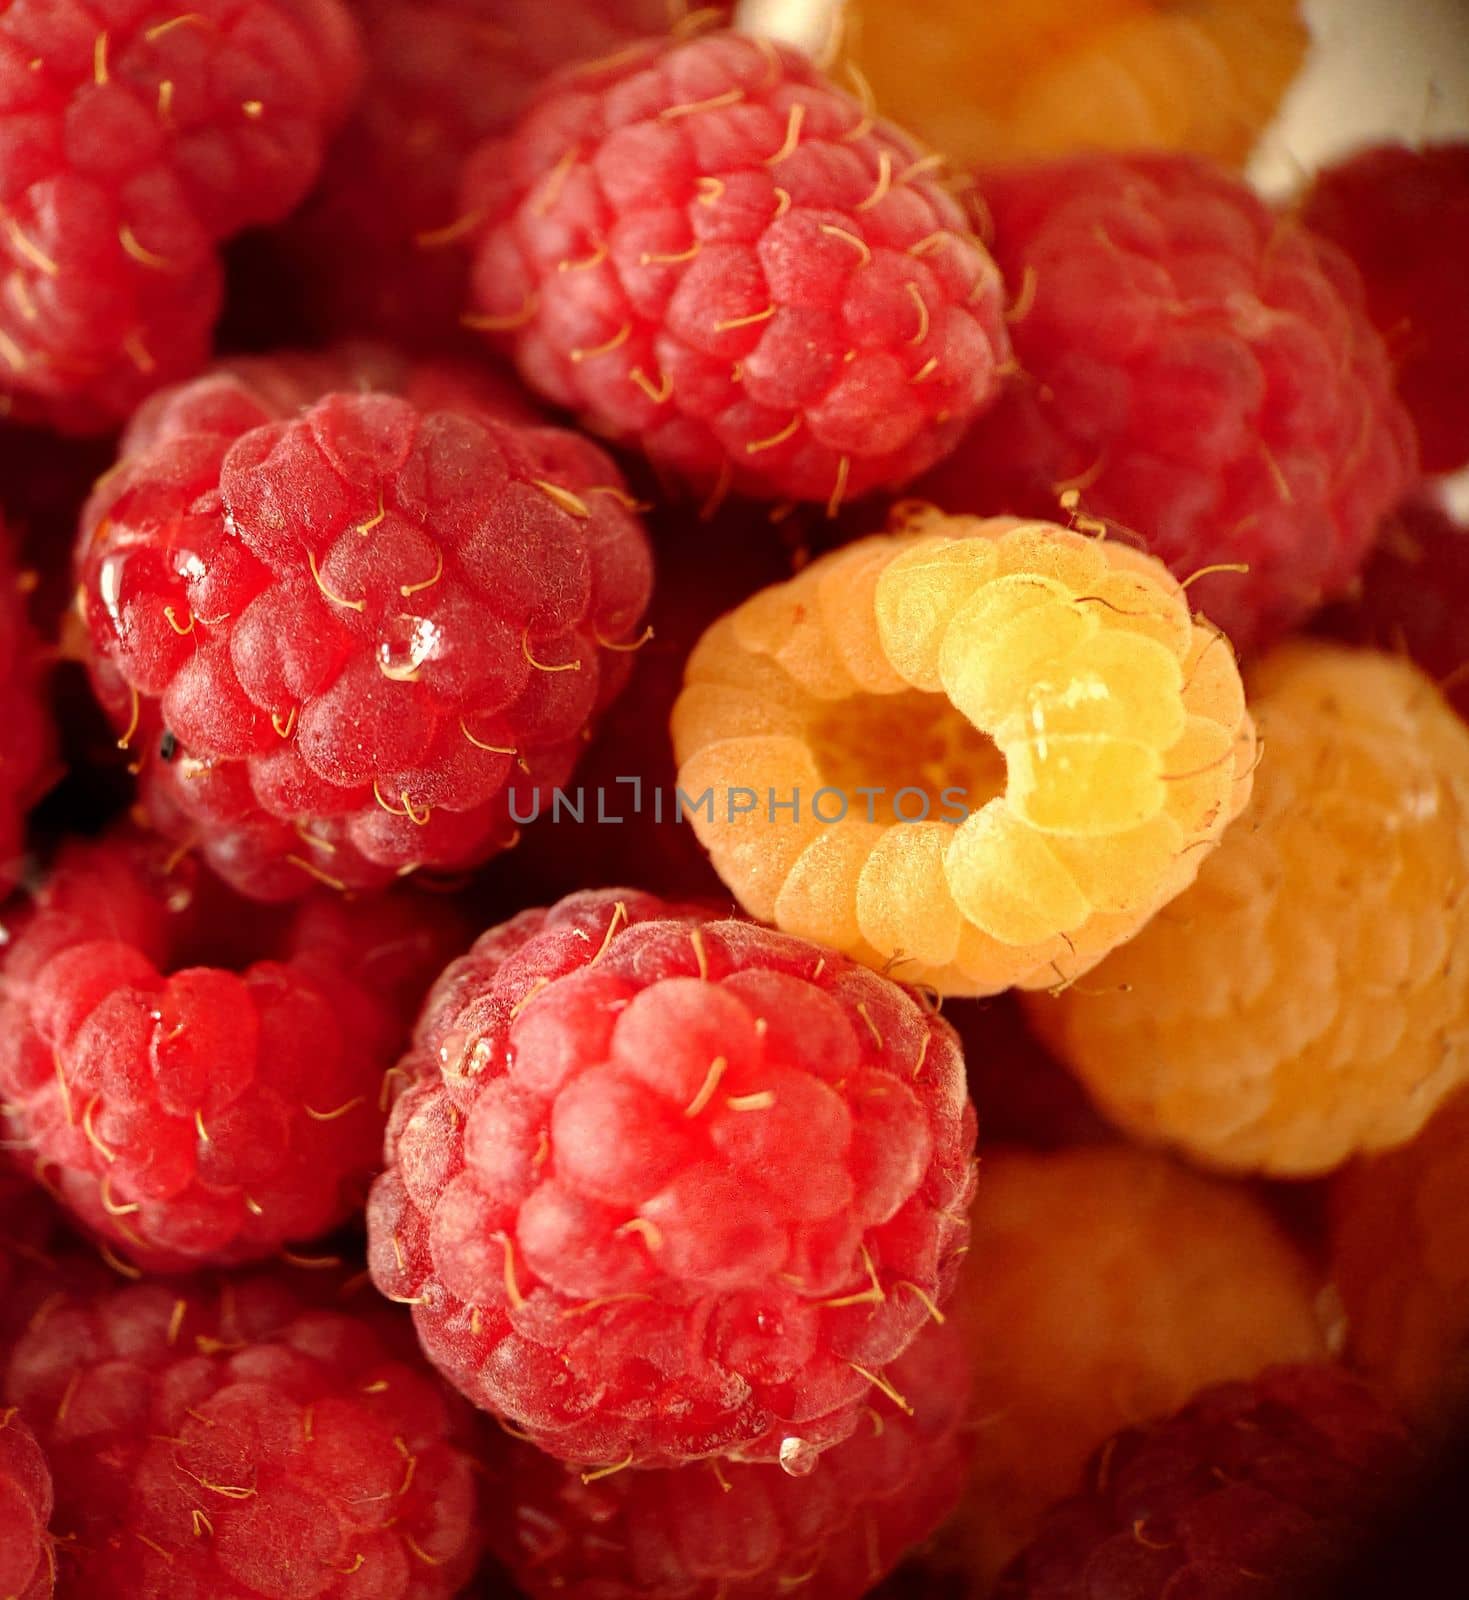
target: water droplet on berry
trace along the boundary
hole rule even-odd
[[[815,1469],[819,1453],[810,1442],[797,1436],[788,1436],[781,1441],[778,1457],[780,1466],[789,1476],[802,1477],[809,1475]]]
[[[384,676],[395,681],[414,681],[420,667],[437,654],[441,641],[441,632],[437,625],[428,619],[406,614],[398,614],[385,622],[377,647],[378,665]]]
[[[121,631],[122,623],[120,600],[123,573],[127,556],[119,554],[105,557],[98,575],[98,593],[115,628]]]

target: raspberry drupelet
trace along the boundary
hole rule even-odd
[[[0,1085],[9,1148],[46,1178],[64,1204],[114,1253],[153,1271],[258,1259],[320,1236],[361,1206],[386,1120],[384,1081],[428,980],[457,945],[440,909],[402,897],[349,911],[330,898],[301,907],[273,937],[263,928],[240,972],[200,962],[192,865],[163,862],[161,846],[120,838],[67,845],[31,905],[9,922],[5,959]],[[238,918],[238,903],[220,896],[209,911]]]
[[[489,931],[428,998],[388,1131],[386,1168],[369,1198],[369,1261],[380,1290],[410,1305],[428,1356],[465,1394],[552,1455],[585,1467],[677,1465],[703,1456],[778,1462],[794,1475],[859,1427],[874,1396],[896,1392],[885,1372],[947,1298],[966,1234],[975,1127],[954,1032],[909,991],[821,948],[739,920],[722,920],[627,890],[581,893]]]
[[[1243,162],[1305,56],[1309,35],[1297,0],[1130,0],[1080,8],[1070,0],[1015,0],[987,11],[981,26],[964,0],[856,0],[848,26],[849,52],[870,78],[883,109],[964,163],[1051,157],[1089,148],[1190,150],[1236,164]]]
[[[1190,1600],[1296,1600],[1333,1593],[1333,1580],[1346,1577],[1356,1548],[1409,1491],[1420,1459],[1407,1431],[1368,1387],[1337,1366],[1322,1364],[1272,1367],[1250,1383],[1227,1383],[1208,1389],[1170,1419],[1119,1433],[1095,1454],[1080,1493],[1052,1509],[1034,1543],[1012,1566],[996,1592],[1002,1600],[1161,1600],[1187,1595]]]
[[[889,531],[819,558],[789,581],[760,592],[713,625],[690,658],[671,726],[689,818],[726,884],[750,914],[951,995],[976,995],[1074,980],[1190,882],[1248,796],[1255,755],[1253,730],[1229,642],[1189,610],[1186,596],[1160,563],[1115,540],[1098,540],[1045,523],[950,517],[923,505],[899,506]]]
[[[986,1154],[972,1219],[971,1249],[949,1309],[972,1367],[974,1451],[964,1504],[945,1542],[979,1593],[987,1593],[998,1571],[1032,1536],[1046,1507],[1073,1489],[1088,1455],[1118,1429],[1169,1414],[1207,1384],[1252,1377],[1272,1363],[1323,1360],[1327,1352],[1315,1310],[1316,1277],[1257,1197],[1243,1188],[1199,1175],[1158,1154],[1121,1145],[1040,1155],[999,1149]]]
[[[54,1567],[48,1528],[53,1500],[51,1474],[43,1452],[15,1408],[0,1407],[0,1591],[10,1600],[49,1600],[54,1588]]]
[[[1342,247],[1363,276],[1370,316],[1384,337],[1397,365],[1397,385],[1417,427],[1425,471],[1446,474],[1469,464],[1469,308],[1456,267],[1469,249],[1469,140],[1420,147],[1385,146],[1360,153],[1317,175],[1302,204],[1302,217],[1313,230]]]
[[[248,1278],[229,1283],[137,1284],[92,1297],[64,1299],[12,1352],[4,1391],[45,1447],[55,1484],[54,1532],[62,1592],[100,1600],[152,1600],[158,1596],[215,1600],[452,1600],[472,1576],[479,1552],[475,1463],[466,1451],[468,1412],[419,1362],[395,1320],[354,1315],[301,1300],[280,1280]]]
[[[564,64],[614,53],[644,36],[665,32],[677,5],[665,0],[558,0],[551,6],[526,5],[523,0],[355,0],[368,63],[360,102],[331,148],[315,193],[277,239],[298,276],[315,328],[390,336],[416,348],[445,343],[460,332],[458,318],[466,300],[468,264],[455,223],[462,163],[481,141],[508,128],[540,82]]]
[[[849,497],[905,484],[948,452],[995,395],[1008,354],[998,273],[931,157],[787,48],[722,32],[685,42],[654,42],[554,79],[507,138],[489,142],[469,160],[463,192],[465,226],[477,225],[470,324],[511,352],[531,386],[605,436],[637,441],[660,470],[718,498],[728,488],[762,499],[824,502],[833,513]]]
[[[189,10],[96,0],[91,4],[11,5],[0,19],[0,202],[6,217],[0,236],[0,352],[5,409],[71,429],[104,431],[124,420],[148,391],[197,371],[207,359],[221,292],[217,246],[242,229],[281,220],[302,198],[316,177],[328,138],[348,108],[360,74],[360,49],[350,11],[337,0],[201,0]]]
[[[893,1568],[907,1549],[927,1537],[957,1504],[968,1447],[962,1433],[966,1380],[963,1354],[950,1328],[927,1328],[887,1372],[903,1403],[878,1393],[853,1436],[828,1450],[805,1476],[793,1477],[771,1464],[708,1461],[657,1471],[628,1471],[593,1479],[525,1444],[507,1445],[491,1457],[489,1542],[523,1592],[534,1600],[773,1600],[804,1592],[821,1600],[859,1600]]]
[[[921,488],[948,509],[1047,515],[1060,503],[1124,526],[1181,578],[1201,577],[1191,597],[1244,653],[1268,642],[1347,587],[1365,559],[1379,522],[1410,487],[1417,465],[1412,423],[1394,391],[1391,357],[1365,312],[1360,278],[1347,259],[1292,218],[1277,216],[1235,176],[1193,157],[1100,155],[982,175],[994,249],[1012,293],[1009,328],[1021,368],[1001,401]],[[1249,571],[1201,572],[1224,563]]]
[[[1469,1093],[1460,1093],[1437,1113],[1417,1139],[1402,1149],[1349,1165],[1333,1182],[1331,1196],[1331,1274],[1348,1319],[1348,1349],[1353,1364],[1387,1389],[1408,1416],[1426,1427],[1448,1427],[1469,1413]]]
[[[7,532],[0,526],[0,728],[3,732],[3,747],[0,751],[0,896],[17,882],[25,849],[26,816],[31,805],[41,798],[55,776],[55,737],[45,693],[42,646],[30,623],[27,604],[33,576],[17,570]]]
[[[462,870],[515,841],[512,809],[532,815],[534,795],[568,779],[591,719],[624,682],[652,581],[649,546],[616,469],[597,447],[566,430],[526,425],[519,401],[456,368],[409,368],[353,351],[339,358],[249,361],[153,398],[132,422],[117,467],[100,482],[84,516],[76,560],[96,691],[140,766],[140,797],[154,827],[199,851],[240,892],[264,900],[290,899],[314,887],[375,888],[417,869]],[[383,388],[358,390],[363,374]]]
[[[1109,1118],[1138,1138],[1166,1141],[1211,1166],[1283,1176],[1320,1175],[1358,1154],[1405,1144],[1469,1075],[1469,917],[1469,732],[1428,679],[1398,657],[1311,642],[1281,645],[1247,679],[1265,750],[1251,805],[1188,890],[1077,987],[1049,1000],[1033,997],[1031,1016]]]

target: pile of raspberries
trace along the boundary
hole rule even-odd
[[[1469,1415],[1469,540],[1439,486],[1469,461],[1469,144],[1383,146],[1320,173],[1286,206],[1260,197],[1206,137],[1210,118],[1152,117],[1198,91],[1187,29],[1124,4],[1114,31],[1066,42],[1050,6],[1016,0],[1002,24],[1018,66],[1007,88],[993,40],[865,0],[823,57],[742,26],[780,8],[676,0],[199,0],[0,3],[0,1600],[1304,1600],[1390,1536],[1457,1408]],[[1072,70],[1085,101],[1112,51],[1118,78],[1149,68],[1143,150],[1035,145],[1020,62]],[[887,120],[858,64],[861,12],[908,105],[938,51],[956,97],[912,133]],[[1275,88],[1212,83],[1237,157],[1273,114]],[[1249,8],[1223,28],[1222,54],[1247,59]],[[920,136],[950,128],[970,169]]]

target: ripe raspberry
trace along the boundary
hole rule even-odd
[[[1332,1185],[1332,1277],[1347,1311],[1350,1355],[1355,1365],[1386,1387],[1405,1413],[1424,1424],[1441,1427],[1469,1407],[1469,1094],[1461,1093],[1436,1114],[1416,1140],[1396,1152],[1348,1166]]]
[[[246,1279],[219,1287],[140,1285],[60,1306],[16,1347],[5,1390],[47,1450],[56,1487],[55,1529],[63,1592],[99,1600],[204,1600],[355,1600],[371,1595],[450,1600],[471,1577],[477,1557],[476,1486],[459,1407],[419,1366],[391,1323],[314,1307],[277,1280]]]
[[[1179,155],[1096,156],[993,175],[986,183],[997,257],[1016,294],[1009,327],[1023,371],[1000,404],[925,487],[947,508],[1045,515],[1073,488],[1088,512],[1131,528],[1180,578],[1217,563],[1248,563],[1250,572],[1206,576],[1193,597],[1243,652],[1268,640],[1347,587],[1364,559],[1378,522],[1404,494],[1416,468],[1412,425],[1393,392],[1392,362],[1365,314],[1358,275],[1341,255],[1289,218],[1278,218],[1236,178],[1206,163]]]
[[[52,1510],[52,1479],[46,1459],[29,1428],[13,1409],[0,1409],[0,1591],[10,1600],[50,1600],[54,1584],[53,1560],[47,1529]]]
[[[1197,1175],[1156,1154],[1117,1145],[1045,1155],[1000,1151],[986,1156],[973,1215],[972,1247],[951,1312],[972,1362],[975,1453],[964,1508],[954,1525],[953,1542],[979,1593],[1030,1538],[1048,1504],[1073,1489],[1087,1456],[1116,1430],[1171,1412],[1206,1384],[1251,1377],[1273,1362],[1318,1360],[1326,1354],[1313,1306],[1314,1285],[1305,1261],[1254,1196],[1242,1188]]]
[[[90,5],[9,6],[0,20],[0,80],[4,101],[0,196],[6,215],[0,250],[6,280],[0,300],[0,341],[7,408],[75,430],[102,431],[126,418],[143,395],[204,365],[220,300],[219,242],[245,228],[281,219],[300,201],[316,176],[327,138],[355,92],[360,63],[354,23],[340,0],[200,0],[196,9],[175,15],[118,0],[97,0]]]
[[[188,872],[160,870],[155,854],[122,840],[67,846],[31,909],[10,925],[0,1016],[0,1084],[11,1146],[48,1173],[60,1198],[100,1239],[153,1271],[255,1259],[322,1234],[360,1206],[386,1116],[382,1077],[402,1043],[413,1006],[449,948],[425,910],[403,897],[363,914],[330,903],[306,906],[242,973],[189,962],[195,947],[182,933],[192,892]]]
[[[19,876],[25,848],[26,815],[31,805],[41,797],[55,777],[54,735],[43,689],[41,648],[27,617],[27,595],[31,586],[27,575],[17,571],[4,530],[0,528],[0,727],[5,741],[0,756],[0,896],[12,889]]]
[[[724,880],[750,914],[879,967],[901,960],[903,978],[968,995],[1067,981],[1083,972],[1187,885],[1248,794],[1255,740],[1230,646],[1207,623],[1191,620],[1185,595],[1160,564],[1117,541],[1099,541],[1046,524],[947,517],[927,506],[901,506],[889,532],[842,548],[747,601],[709,630],[690,659],[672,727],[690,818]]]
[[[666,31],[670,18],[669,0],[558,0],[553,6],[526,6],[522,0],[355,0],[369,65],[360,102],[328,154],[321,180],[311,199],[278,240],[317,329],[378,333],[419,346],[445,343],[458,333],[458,315],[467,298],[468,263],[454,230],[461,166],[481,140],[508,129],[539,82],[569,62],[616,53],[642,36]]]
[[[493,334],[534,388],[608,436],[637,441],[657,466],[701,488],[828,503],[906,483],[946,454],[994,396],[1007,351],[995,266],[970,231],[965,213],[914,144],[787,49],[721,32],[688,42],[655,41],[552,83],[508,138],[490,141],[469,160],[463,192],[465,216],[479,219],[469,324]]]
[[[1318,175],[1303,203],[1302,217],[1313,230],[1334,242],[1351,257],[1365,283],[1368,312],[1387,342],[1397,365],[1397,387],[1418,429],[1424,470],[1444,474],[1469,464],[1469,309],[1455,265],[1469,249],[1469,141],[1421,147],[1386,146],[1366,151]]]
[[[1322,617],[1322,623],[1333,635],[1355,643],[1406,655],[1434,680],[1462,718],[1469,722],[1469,641],[1464,628],[1464,596],[1469,593],[1469,526],[1455,521],[1438,501],[1425,495],[1401,505],[1387,523],[1354,595]]]
[[[524,816],[535,793],[568,778],[590,717],[614,695],[629,667],[625,643],[649,597],[650,552],[615,468],[595,446],[569,432],[506,420],[501,391],[479,392],[458,369],[395,369],[354,352],[340,360],[252,361],[161,395],[142,409],[123,441],[123,456],[87,507],[77,559],[97,692],[130,747],[141,751],[141,796],[154,826],[181,842],[196,843],[214,868],[242,892],[261,899],[289,899],[321,880],[339,888],[377,887],[420,867],[455,869],[481,862],[513,838],[512,806]],[[398,392],[345,392],[363,372]]]
[[[669,1465],[711,1455],[780,1462],[793,1472],[856,1430],[874,1393],[888,1392],[883,1369],[905,1349],[948,1293],[965,1235],[975,1128],[953,1030],[899,986],[794,938],[624,891],[581,894],[492,930],[446,973],[426,1005],[390,1124],[386,1163],[369,1202],[370,1265],[382,1292],[411,1304],[425,1350],[458,1387],[557,1457],[582,1464]]]
[[[1293,1176],[1324,1174],[1354,1154],[1404,1144],[1469,1074],[1462,1036],[1469,1023],[1469,920],[1462,913],[1469,882],[1469,732],[1417,669],[1394,657],[1305,642],[1281,647],[1263,662],[1250,680],[1265,751],[1251,808],[1200,872],[1197,883],[1077,988],[1032,1009],[1035,1020],[1110,1118],[1139,1137],[1166,1140],[1212,1166]]]
[[[651,1600],[777,1600],[802,1591],[825,1600],[858,1600],[895,1565],[907,1548],[927,1537],[957,1505],[968,1450],[961,1433],[967,1383],[962,1351],[951,1329],[934,1326],[924,1331],[887,1373],[902,1403],[878,1394],[855,1434],[826,1452],[806,1475],[792,1478],[771,1463],[703,1462],[657,1471],[628,1471],[593,1480],[525,1444],[507,1445],[492,1463],[490,1543],[521,1589],[535,1600],[609,1600],[616,1595]]]
[[[1007,1573],[998,1594],[1012,1600],[1160,1600],[1186,1595],[1201,1600],[1300,1600],[1329,1593],[1332,1578],[1344,1576],[1364,1536],[1406,1491],[1418,1457],[1406,1431],[1365,1385],[1331,1364],[1274,1367],[1249,1383],[1226,1383],[1205,1391],[1172,1418],[1115,1435],[1093,1458],[1081,1493],[1052,1510],[1034,1543]]]
[[[1132,0],[1078,9],[1072,0],[1015,0],[987,12],[980,27],[964,0],[862,0],[854,8],[850,53],[870,79],[885,110],[963,163],[1063,155],[1082,149],[1184,149],[1236,164],[1243,162],[1304,58],[1309,37],[1297,0]]]

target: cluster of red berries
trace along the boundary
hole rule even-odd
[[[830,61],[654,0],[203,0],[191,11],[67,0],[0,9],[0,1598],[43,1600],[443,1600],[488,1591],[601,1600],[855,1600],[874,1589],[1072,1600],[1301,1596],[1409,1493],[1441,1416],[1468,1397],[1469,733],[1462,721],[1469,541],[1424,477],[1469,463],[1469,339],[1450,246],[1469,239],[1469,146],[1368,152],[1277,210],[1234,173],[1304,49],[1294,0],[1263,0],[1252,24],[1130,0],[1056,58],[1049,4],[1015,4],[971,54],[954,19],[873,1]],[[887,89],[898,12],[915,54],[981,86],[913,116],[973,173],[887,120],[860,63]],[[1330,1179],[1328,1237],[1282,1191],[1189,1169]],[[1143,149],[1094,151],[1079,131],[1123,83]]]

